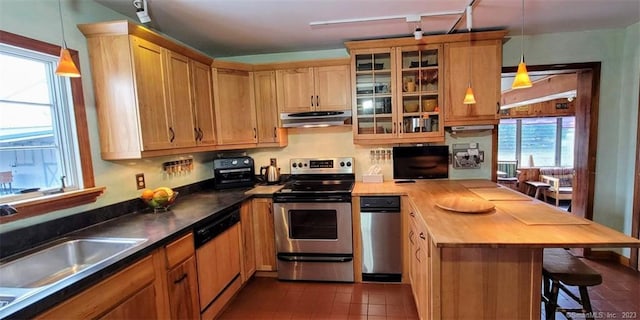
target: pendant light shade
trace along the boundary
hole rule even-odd
[[[527,70],[526,65],[524,61],[524,6],[524,0],[522,0],[522,11],[521,9],[522,14],[521,35],[521,59],[517,71],[516,75],[512,84],[512,89],[528,88],[532,86]]]
[[[80,73],[72,59],[70,53],[68,49],[63,47],[61,49],[60,56],[57,67],[55,73],[60,76],[71,77],[80,77]]]
[[[532,85],[531,81],[527,72],[526,64],[522,61],[521,61],[518,66],[517,72],[514,80],[512,84],[512,89],[528,88],[533,86]]]
[[[469,53],[469,68],[468,72],[469,72],[468,76],[469,78],[468,83],[468,87],[465,94],[463,102],[464,105],[476,104],[476,101],[473,92],[471,84],[472,74],[472,55],[473,55],[471,42],[472,22],[472,6],[468,6],[466,10],[467,17],[467,24],[469,36],[469,47],[468,45]]]
[[[475,104],[476,102],[471,86],[469,86],[466,91],[465,96],[463,102],[463,104]]]
[[[79,77],[81,76],[79,71],[71,57],[70,53],[67,47],[65,37],[63,19],[61,5],[61,0],[58,0],[59,8],[59,14],[61,23],[62,39],[62,43],[60,55],[57,67],[55,73],[60,76],[69,77]]]

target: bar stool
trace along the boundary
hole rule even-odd
[[[571,318],[566,313],[573,312],[585,313],[585,319],[594,319],[591,304],[588,293],[587,287],[602,284],[602,276],[597,272],[564,249],[553,249],[544,249],[543,264],[543,279],[544,279],[542,300],[545,304],[546,320],[555,319],[555,313],[560,312],[568,318]],[[564,291],[567,295],[580,304],[582,308],[564,308],[558,305],[558,295],[560,290]],[[565,286],[578,286],[580,297],[578,297]]]

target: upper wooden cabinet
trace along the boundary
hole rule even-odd
[[[253,92],[254,86],[253,73],[249,71],[250,67],[241,67],[230,68],[226,62],[225,65],[218,65],[214,64],[213,72],[214,86],[214,99],[218,144],[230,147],[236,146],[241,147],[247,147],[254,146],[257,142],[257,129],[255,105]]]
[[[467,42],[445,43],[444,48],[445,72],[444,76],[445,86],[445,125],[449,126],[473,124],[497,124],[499,117],[499,107],[501,83],[502,51],[502,40],[495,40],[472,41],[471,45]],[[470,78],[476,104],[467,105],[463,104],[465,93],[469,83]],[[471,71],[471,78],[468,76]]]
[[[351,109],[350,84],[350,76],[348,60],[341,59],[339,60],[331,60],[325,63],[338,65],[307,66],[303,65],[298,67],[288,68],[280,68],[276,71],[277,95],[277,101],[279,112],[286,112],[324,111],[347,110]],[[308,64],[317,62],[306,62]]]
[[[194,62],[210,66],[212,59],[173,42],[141,26],[136,25],[128,21],[113,21],[101,23],[77,25],[87,39],[98,116],[101,151],[102,158],[107,160],[139,158],[180,153],[197,147],[201,132],[214,131],[210,124],[196,123],[200,107],[207,98],[199,94],[211,94],[204,82],[200,82],[200,75],[194,75]]]
[[[444,126],[471,124],[494,124],[498,122],[497,107],[499,102],[502,49],[502,41],[506,31],[474,32],[471,49],[468,34],[458,34],[427,36],[420,40],[412,38],[402,38],[378,40],[352,41],[344,43],[352,57],[351,69],[353,85],[354,142],[358,144],[444,142]],[[477,104],[469,106],[461,104],[469,81],[470,68]]]
[[[258,71],[254,72],[254,85],[255,103],[257,126],[257,138],[259,146],[284,146],[287,142],[287,131],[283,128],[279,128],[279,116],[277,107],[276,88],[276,71],[271,70],[269,71]]]
[[[210,66],[194,60],[190,60],[193,103],[193,127],[196,134],[196,142],[200,145],[216,145],[215,122],[215,118],[213,104],[212,79],[212,72]]]

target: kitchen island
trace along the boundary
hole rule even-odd
[[[593,247],[640,247],[640,241],[594,222],[573,216],[547,204],[491,182],[482,180],[431,180],[402,184],[387,182],[374,184],[356,183],[353,191],[354,233],[354,247],[360,248],[359,219],[359,197],[367,195],[401,195],[403,199],[403,248],[405,281],[411,283],[420,316],[425,319],[540,319],[540,299],[542,279],[543,248]],[[460,199],[475,199],[482,202],[489,201],[496,207],[488,211],[475,213],[462,213],[443,209],[438,206],[438,201],[449,197]]]

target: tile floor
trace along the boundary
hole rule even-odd
[[[393,284],[352,284],[278,281],[274,278],[255,277],[243,288],[220,318],[224,320],[233,319],[387,319],[419,319],[409,285]],[[640,273],[612,262],[595,260],[582,260],[602,274],[603,284],[588,288],[596,319],[626,319],[640,319]],[[576,303],[562,292],[558,302],[565,307],[577,307]],[[585,319],[582,315],[576,315],[573,319]],[[566,319],[557,312],[556,319]],[[541,303],[542,319],[544,319],[544,308]],[[577,287],[569,287],[576,292]]]
[[[418,319],[417,312],[411,291],[410,286],[399,284],[353,284],[279,281],[274,278],[255,277],[245,286],[220,318],[221,320],[236,319],[347,319],[368,319],[409,320]]]

